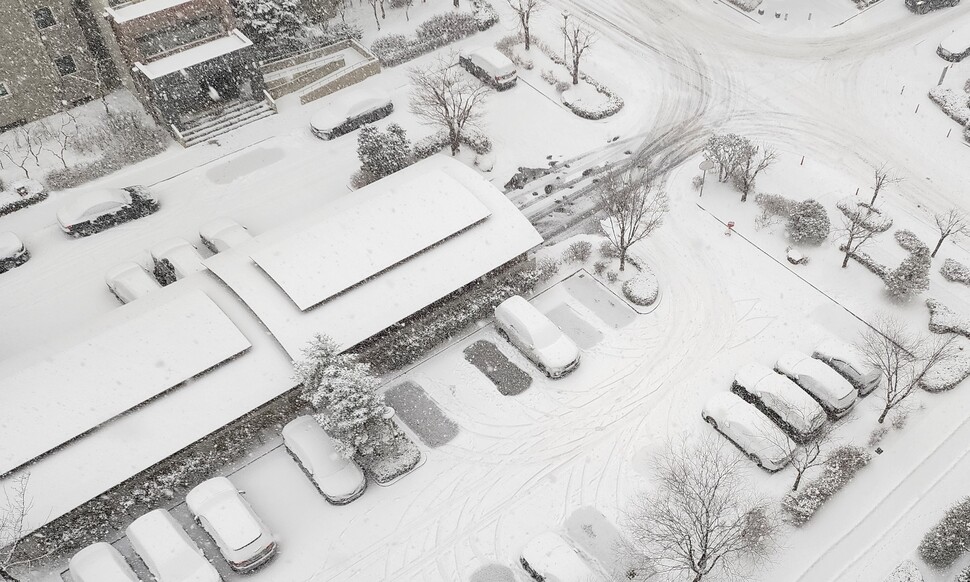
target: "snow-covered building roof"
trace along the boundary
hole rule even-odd
[[[252,42],[237,29],[233,29],[228,36],[222,37],[217,39],[148,63],[137,62],[134,66],[150,79],[154,80],[179,71],[250,46]]]
[[[117,7],[106,7],[105,11],[116,23],[123,23],[140,18],[171,8],[190,2],[192,0],[142,0]]]
[[[109,420],[248,349],[250,343],[220,309],[201,291],[178,296],[150,310],[135,313],[129,318],[123,318],[81,342],[16,371],[0,375],[0,410],[16,410],[18,414],[5,415],[0,425],[0,474],[8,472],[102,424]]]
[[[205,264],[247,304],[293,358],[299,358],[308,340],[318,333],[329,335],[343,349],[350,348],[542,243],[541,236],[505,195],[477,172],[446,156],[433,156],[370,185],[284,227],[263,233],[248,243],[206,259]],[[338,277],[343,269],[351,270],[354,276],[328,281],[326,275]],[[347,263],[346,255],[363,262],[364,269]],[[339,225],[339,236],[328,236],[325,229]],[[281,277],[283,261],[289,266],[286,279]],[[307,288],[301,290],[299,276],[306,276]],[[375,259],[372,263],[365,253],[373,253]]]

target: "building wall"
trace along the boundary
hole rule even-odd
[[[103,90],[94,72],[97,60],[88,50],[88,42],[77,19],[72,0],[1,0],[0,5],[0,19],[4,24],[0,29],[0,82],[5,84],[10,95],[0,98],[0,128],[46,116],[68,106],[100,96]],[[34,10],[47,7],[51,12],[56,23],[39,31],[34,18]],[[61,76],[55,65],[55,58],[69,56],[74,60],[77,72]]]
[[[222,22],[222,34],[228,34],[234,27],[234,15],[226,0],[194,0],[133,20],[120,23],[112,22],[112,28],[122,54],[129,63],[142,62],[149,62],[151,57],[141,54],[136,43],[138,38],[203,16],[213,16]]]

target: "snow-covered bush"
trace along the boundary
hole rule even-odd
[[[520,32],[503,37],[495,44],[495,48],[519,67],[525,70],[532,70],[534,67],[534,62],[529,57],[525,57],[516,52],[514,48],[516,45],[524,43],[524,35]]]
[[[622,286],[622,291],[625,297],[632,303],[642,306],[648,306],[654,303],[658,297],[659,289],[658,283],[656,277],[653,272],[648,269],[644,268],[641,272],[624,282]]]
[[[413,150],[415,160],[421,160],[438,153],[450,145],[450,141],[446,132],[442,130],[418,140],[414,145]],[[492,148],[492,144],[489,138],[485,134],[472,130],[465,129],[460,136],[460,142],[468,147],[477,154],[482,155],[489,153]]]
[[[957,575],[954,579],[954,582],[970,582],[970,565],[962,570]]]
[[[542,79],[550,85],[557,85],[558,80],[553,71],[551,70],[545,69],[541,71],[540,76]]]
[[[572,243],[563,251],[562,256],[563,262],[584,262],[588,260],[592,254],[592,243],[585,241],[577,241]]]
[[[937,300],[932,298],[927,298],[926,303],[930,313],[930,321],[927,328],[932,332],[940,334],[953,333],[970,337],[970,324],[965,317],[959,315]]]
[[[810,199],[790,205],[790,211],[787,226],[788,235],[794,242],[819,245],[829,236],[831,226],[829,218],[825,209],[821,204],[814,200]]]
[[[397,34],[387,35],[377,39],[371,44],[371,50],[385,67],[395,66],[452,43],[493,25],[497,22],[497,14],[492,21],[494,10],[487,2],[482,2],[482,7],[474,12],[447,12],[436,15],[417,26],[414,37]]]
[[[928,248],[912,253],[895,269],[889,272],[885,279],[887,291],[892,297],[903,300],[908,300],[913,296],[929,288],[929,273],[931,266],[931,261]]]
[[[924,537],[918,547],[918,552],[921,558],[929,565],[940,569],[947,568],[970,548],[970,497],[967,497],[949,509],[943,517]]]
[[[486,30],[498,23],[499,19],[498,13],[488,1],[484,0],[473,0],[473,13],[479,30],[482,31]]]
[[[594,273],[599,276],[603,276],[606,271],[608,267],[608,262],[601,260],[594,262],[593,267]]]
[[[602,257],[608,259],[619,258],[620,253],[616,246],[608,239],[602,241],[599,248],[599,252]]]
[[[894,237],[898,244],[904,249],[912,253],[921,252],[929,253],[929,249],[926,244],[921,241],[914,232],[904,229],[900,229],[894,232]]]
[[[940,270],[942,276],[949,281],[963,283],[961,284],[970,285],[970,269],[958,261],[948,258],[944,262]]]
[[[539,273],[539,279],[542,281],[548,281],[558,273],[561,265],[560,261],[549,257],[545,257],[537,260],[536,267]]]
[[[586,119],[595,120],[602,119],[614,115],[624,107],[624,100],[617,95],[608,88],[584,73],[580,71],[579,78],[590,85],[599,93],[605,97],[605,101],[594,106],[578,101],[564,102],[565,106],[578,116]],[[558,52],[551,50],[549,46],[538,41],[533,42],[549,59],[561,66],[567,66],[562,56]]]
[[[613,270],[608,270],[606,273],[607,280],[611,283],[616,283],[619,277],[619,273],[617,271]]]
[[[761,4],[763,0],[728,0],[733,4],[742,10],[749,12],[753,11]]]
[[[10,184],[10,189],[6,191],[0,191],[0,216],[8,214],[46,199],[48,196],[48,192],[40,183],[35,180],[24,179]]]
[[[923,582],[923,577],[915,563],[910,560],[905,560],[882,582]]]
[[[383,132],[373,125],[365,125],[358,134],[358,156],[361,163],[361,168],[356,186],[360,187],[387,176],[409,166],[414,160],[411,143],[407,138],[405,130],[395,123],[391,123]]]
[[[857,472],[871,460],[871,455],[865,450],[859,447],[847,445],[839,447],[830,453],[823,466],[821,475],[798,491],[788,493],[782,501],[782,507],[793,524],[799,526],[805,524],[821,507],[827,500],[846,485]]]
[[[236,15],[241,23],[244,33],[257,44],[269,43],[281,37],[296,36],[298,31],[303,27],[299,15],[299,5],[297,0],[234,0],[233,5]]]
[[[970,122],[970,103],[968,103],[967,95],[953,89],[937,86],[929,91],[929,97],[933,102],[937,103],[946,114],[962,125],[967,126]]]
[[[754,198],[755,202],[761,209],[761,214],[757,220],[759,227],[763,227],[772,224],[776,218],[783,218],[787,220],[791,217],[793,207],[799,203],[780,195],[764,193],[757,193]]]
[[[967,342],[961,338],[957,339],[962,343],[957,343],[957,348],[954,352],[953,357],[945,359],[932,367],[919,381],[919,388],[929,392],[941,392],[954,388],[970,376],[970,349],[967,349]]]
[[[857,251],[850,253],[851,257],[867,269],[881,278],[885,280],[891,271],[891,269],[878,262],[865,252],[861,251]],[[840,251],[845,252],[846,248],[844,244],[843,244],[838,247]]]

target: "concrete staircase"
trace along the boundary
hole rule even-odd
[[[187,116],[182,119],[180,126],[176,128],[176,137],[184,147],[190,147],[234,130],[242,126],[275,114],[276,110],[270,101],[242,100],[236,100],[224,104],[220,107]]]

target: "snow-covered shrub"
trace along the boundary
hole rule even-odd
[[[850,253],[850,257],[858,262],[867,269],[881,278],[885,280],[891,271],[891,269],[878,262],[865,252],[861,251],[857,251]],[[839,251],[845,252],[846,248],[844,244],[839,245]]]
[[[829,218],[825,209],[821,204],[814,200],[809,199],[801,202],[795,203],[790,206],[790,212],[787,225],[787,229],[789,236],[794,242],[819,245],[829,236],[831,226]]]
[[[871,460],[871,455],[865,450],[859,447],[847,445],[839,447],[830,453],[823,466],[821,475],[798,491],[788,493],[782,501],[782,507],[793,524],[799,526],[807,522],[821,507],[827,500],[846,485],[857,472]]]
[[[488,1],[484,0],[473,0],[473,13],[479,30],[482,31],[486,30],[498,23],[499,19],[498,13]]]
[[[601,242],[599,249],[600,255],[606,259],[619,258],[620,254],[619,250],[616,247],[609,239],[606,239]]]
[[[484,155],[492,150],[492,143],[488,137],[484,134],[476,131],[465,129],[460,136],[460,142],[466,145],[476,153],[480,155]]]
[[[414,160],[412,146],[406,135],[406,131],[395,123],[391,123],[383,132],[373,125],[365,125],[358,134],[358,156],[361,163],[361,168],[357,182],[355,186],[360,187],[387,176],[409,166]]]
[[[10,184],[10,189],[6,191],[0,191],[0,216],[6,215],[46,199],[48,196],[48,192],[40,183],[35,180],[25,179]]]
[[[757,193],[754,198],[755,202],[761,209],[764,216],[775,216],[787,218],[791,216],[793,207],[799,203],[781,195],[764,193]]]
[[[970,269],[958,261],[948,258],[944,262],[940,270],[942,276],[949,281],[963,283],[961,284],[970,285]]]
[[[904,249],[912,253],[921,252],[929,253],[929,250],[926,244],[921,241],[914,232],[904,229],[900,229],[894,232],[894,237],[898,244]]]
[[[525,70],[533,70],[534,64],[530,58],[521,56],[513,49],[516,45],[524,43],[524,35],[520,32],[505,36],[494,45],[496,49],[518,66]]]
[[[967,341],[957,338],[962,342],[958,344],[953,357],[945,359],[932,367],[919,381],[919,388],[929,392],[941,392],[954,388],[970,376],[970,349],[966,349]]]
[[[613,270],[608,270],[606,273],[607,280],[611,283],[615,283],[618,279],[619,275],[617,271]]]
[[[608,262],[601,260],[594,262],[593,267],[594,273],[599,276],[603,276],[606,271],[608,267]]]
[[[927,328],[932,332],[940,334],[953,333],[970,337],[970,322],[965,318],[957,314],[936,299],[930,298],[926,300],[926,304],[930,312],[930,321]]]
[[[933,102],[937,103],[946,114],[962,125],[967,126],[970,122],[970,103],[968,103],[967,95],[956,90],[939,86],[937,86],[929,91],[929,97]]]
[[[622,291],[625,297],[632,303],[642,306],[648,306],[652,304],[656,301],[659,291],[659,287],[656,277],[653,272],[648,269],[643,269],[640,273],[625,281],[622,286]]]
[[[558,273],[561,265],[561,261],[549,257],[545,257],[537,260],[536,267],[539,273],[539,279],[542,281],[548,281]]]
[[[923,577],[915,563],[910,560],[905,560],[882,582],[923,582]]]
[[[282,37],[295,37],[302,27],[302,23],[298,15],[300,8],[297,0],[234,0],[233,7],[236,15],[242,25],[241,27],[247,36],[257,44],[264,44]]]
[[[361,41],[363,34],[362,29],[355,23],[348,23],[335,20],[331,20],[318,32],[313,36],[312,41],[319,45],[327,45],[350,39]]]
[[[926,290],[929,286],[929,273],[931,266],[931,261],[928,248],[921,251],[912,253],[895,269],[889,272],[885,279],[887,291],[892,297],[903,300],[908,300],[914,295]]]
[[[700,190],[704,182],[703,176],[695,175],[692,179],[691,184],[694,190]]]
[[[555,85],[559,81],[555,75],[552,70],[543,70],[540,74],[541,78],[550,85]]]
[[[450,142],[445,131],[439,131],[417,141],[414,145],[413,151],[416,160],[421,160],[441,152],[442,149],[449,146]]]
[[[954,582],[970,582],[970,565],[962,570],[957,575],[954,579]]]
[[[445,12],[434,16],[417,26],[414,37],[397,34],[387,35],[377,39],[371,44],[371,50],[384,66],[395,66],[464,38],[480,30],[481,22],[476,14],[465,12]]]
[[[943,517],[924,537],[918,547],[918,552],[921,558],[929,565],[940,569],[947,568],[970,548],[970,497],[967,497],[949,509]]]
[[[753,11],[761,4],[763,0],[728,0],[733,4],[742,10],[749,12]]]
[[[592,253],[592,244],[587,241],[577,241],[572,243],[563,251],[562,256],[563,262],[584,262],[588,260]]]
[[[580,71],[579,78],[590,85],[599,93],[605,97],[605,102],[592,106],[578,101],[564,102],[565,106],[578,116],[586,119],[595,120],[602,119],[614,115],[624,107],[624,100],[603,85],[584,73]],[[563,56],[555,51],[551,50],[549,46],[540,41],[533,41],[534,45],[538,47],[548,58],[558,65],[566,66]]]

